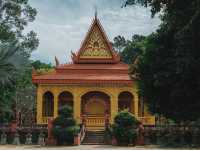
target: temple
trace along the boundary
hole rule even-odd
[[[60,64],[57,58],[55,58],[56,66],[53,71],[44,73],[37,73],[35,70],[32,74],[32,80],[35,85],[37,85],[37,124],[47,124],[48,117],[56,117],[58,114],[58,109],[66,104],[73,108],[73,114],[78,123],[85,122],[87,129],[104,129],[106,121],[112,124],[115,116],[120,111],[126,109],[132,113],[141,121],[145,124],[155,124],[155,118],[148,113],[144,102],[139,99],[135,82],[129,77],[129,66],[120,61],[120,57],[117,52],[113,48],[111,42],[109,41],[97,16],[95,16],[88,32],[79,49],[76,53],[72,53],[72,63],[68,64]]]

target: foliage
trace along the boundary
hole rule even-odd
[[[138,121],[136,119],[132,114],[127,111],[122,111],[118,113],[114,119],[113,130],[113,134],[117,141],[119,145],[124,145],[133,144],[135,141],[137,137],[137,133],[136,129],[138,125]]]
[[[71,107],[66,105],[61,108],[60,108],[59,112],[59,116],[53,121],[53,125],[52,132],[54,136],[57,140],[57,144],[61,145],[66,144],[73,144],[74,140],[74,136],[78,133],[80,129],[79,126],[77,126],[76,122],[73,117],[72,110],[72,108]]]
[[[168,0],[126,0],[125,6],[137,3],[151,7],[152,15],[153,16],[162,10],[161,17],[162,22],[155,34],[150,35],[147,39],[146,47],[142,54],[138,59],[138,66],[133,65],[132,74],[136,74],[138,78],[138,83],[141,95],[146,98],[151,112],[164,115],[166,117],[176,121],[177,122],[194,121],[200,118],[199,108],[200,106],[200,94],[199,96],[200,88],[199,66],[200,64],[199,58],[200,54],[200,44],[198,40],[200,37],[200,0],[188,0],[184,1],[178,0],[174,1]]]
[[[141,52],[143,48],[143,43],[142,43],[145,37],[140,35],[136,35],[138,34],[134,35],[133,35],[131,40],[127,40],[122,36],[118,36],[114,38],[114,42],[113,44],[114,48],[118,50],[118,51],[121,56],[122,61],[128,64],[130,64],[134,62],[136,58]]]
[[[26,65],[28,62],[28,58],[21,53],[20,50],[20,49],[16,43],[8,44],[9,43],[5,43],[0,45],[0,87],[1,85],[0,93],[1,97],[0,98],[0,114],[1,118],[2,118],[0,122],[7,122],[11,119],[13,118],[13,113],[11,110],[11,109],[13,105],[13,97],[15,92],[16,86],[16,81],[26,69]]]
[[[27,100],[33,102],[33,98],[31,99],[25,94],[27,89],[30,90],[30,87],[33,87],[31,80],[31,67],[29,58],[32,51],[36,49],[39,43],[38,39],[36,38],[36,34],[32,31],[26,34],[23,32],[28,23],[34,21],[37,11],[29,5],[28,0],[10,0],[8,1],[4,0],[0,2],[0,87],[1,85],[0,93],[1,97],[0,98],[0,109],[1,123],[9,122],[14,116],[16,108],[15,109],[16,101],[18,98],[19,93],[23,95],[20,99]]]
[[[37,61],[34,61],[31,63],[33,67],[37,70],[40,69],[52,69],[52,64],[48,64],[44,63],[39,60],[35,60]]]
[[[114,38],[113,46],[117,49],[117,51],[120,53],[126,45],[127,41],[126,40],[123,36],[118,35],[119,36],[115,37]]]
[[[36,33],[32,31],[31,31],[25,35],[23,32],[24,28],[28,25],[28,22],[33,22],[37,13],[36,9],[33,8],[29,5],[28,0],[3,0],[1,1],[0,2],[0,40],[2,43],[6,42],[13,42],[13,41],[17,42],[23,52],[30,56],[30,53],[38,46],[39,42],[37,38],[36,37]]]
[[[10,44],[6,43],[7,44],[1,44],[0,47],[0,85],[3,86],[10,84],[12,84],[12,82],[14,82],[16,75],[25,70],[26,63],[28,62],[28,58],[21,53],[20,51],[20,47],[14,43]]]
[[[188,129],[186,130],[181,126],[157,126],[159,127],[154,128],[156,127],[150,128],[152,127],[146,128],[145,129],[145,138],[147,142],[148,140],[148,144],[152,144],[154,145],[156,144],[162,147],[192,147],[199,147],[199,138],[198,138],[200,134],[199,130],[197,130],[195,129],[199,126],[188,126]]]

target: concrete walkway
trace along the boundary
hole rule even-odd
[[[71,146],[55,147],[48,147],[32,146],[16,146],[10,145],[6,145],[4,146],[0,146],[0,150],[200,150],[200,148],[196,149],[192,149],[180,148],[182,149],[178,148],[174,149],[170,148],[163,149],[161,148],[157,148],[154,146],[142,147],[136,146],[138,147],[121,147],[117,146],[103,145],[87,145],[75,146]]]

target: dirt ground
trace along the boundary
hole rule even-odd
[[[6,145],[2,145],[4,146],[0,146],[0,150],[190,150],[192,149],[182,148],[174,148],[176,149],[170,148],[159,148],[154,146],[142,147],[137,146],[135,147],[121,147],[117,146],[103,145],[88,145],[72,146],[50,147],[33,146],[22,146]],[[199,150],[200,150],[200,148],[196,149],[195,148],[191,150]]]

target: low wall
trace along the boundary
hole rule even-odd
[[[26,144],[30,145],[32,144],[43,145],[45,144],[45,140],[47,136],[47,127],[37,126],[33,127],[18,127],[14,128],[10,127],[0,127],[0,143],[1,145],[8,144],[15,144],[13,145]]]

